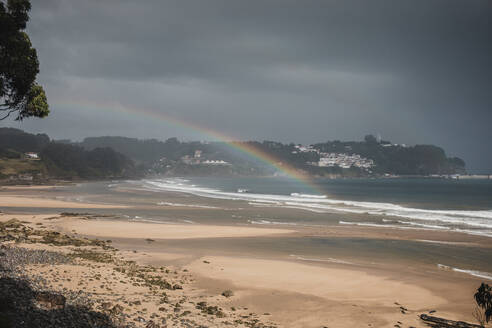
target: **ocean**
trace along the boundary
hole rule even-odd
[[[247,201],[249,205],[257,207],[284,208],[293,208],[316,213],[336,213],[341,215],[338,224],[348,225],[393,227],[403,229],[423,229],[453,231],[492,237],[492,180],[406,179],[341,179],[337,180],[319,179],[315,181],[316,188],[299,181],[282,178],[237,178],[201,177],[197,178],[147,179],[135,183],[140,187],[155,191],[170,191],[186,193],[209,198]],[[277,224],[294,225],[313,224],[318,225],[333,224],[332,220],[326,221],[321,217],[315,222],[306,222],[301,219],[284,221],[264,219],[250,219],[251,224]],[[359,214],[355,220],[353,216],[348,217],[343,214]]]

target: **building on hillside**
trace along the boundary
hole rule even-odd
[[[318,150],[314,148],[310,144],[310,146],[297,145],[293,146],[300,152],[302,153],[305,152],[318,152]]]
[[[353,166],[361,168],[368,170],[374,166],[374,161],[370,159],[364,158],[357,154],[335,153],[324,153],[320,153],[320,158],[318,162],[310,163],[312,165],[322,167],[333,167],[337,166],[343,168],[349,168]]]
[[[209,165],[231,165],[231,164],[225,161],[221,160],[206,160],[202,162],[202,164]]]
[[[32,152],[29,152],[25,153],[26,158],[31,159],[39,159],[39,157],[38,153]]]

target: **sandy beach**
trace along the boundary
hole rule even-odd
[[[121,208],[118,204],[107,205],[69,202],[33,197],[25,197],[3,193],[0,197],[1,206],[10,210],[0,214],[0,223],[15,219],[24,227],[15,231],[31,231],[24,237],[2,242],[4,246],[22,248],[28,250],[46,250],[70,255],[76,260],[55,265],[45,264],[29,264],[24,267],[26,276],[46,279],[46,287],[61,293],[85,291],[95,300],[94,309],[107,312],[118,304],[127,317],[139,327],[145,327],[150,321],[175,326],[185,326],[185,322],[193,327],[201,323],[215,327],[232,325],[240,327],[349,327],[357,326],[378,327],[427,327],[418,315],[431,312],[450,319],[473,321],[472,288],[480,281],[455,272],[439,271],[427,275],[428,267],[409,267],[403,273],[400,268],[387,263],[384,270],[342,262],[318,262],[293,258],[277,259],[266,256],[237,256],[214,254],[204,255],[204,250],[172,250],[164,248],[159,241],[174,240],[211,240],[269,237],[290,236],[315,232],[303,229],[193,224],[165,224],[129,221],[90,214],[36,213],[35,208],[79,208],[91,210]],[[339,238],[353,235],[377,238],[387,235],[404,238],[405,233],[397,234],[382,230],[348,229],[344,227],[316,231],[318,235]],[[466,236],[454,237],[446,239],[478,246],[483,241]],[[425,232],[420,235],[412,230],[411,236],[424,240],[438,236]],[[123,269],[129,266],[141,275],[128,276]],[[95,240],[100,240],[92,244],[75,246],[78,240]],[[165,303],[158,289],[165,285]],[[145,281],[161,281],[159,288]],[[51,230],[56,239],[45,239]],[[82,256],[90,251],[101,255]],[[232,291],[226,296],[221,295],[226,291]],[[66,242],[56,242],[57,238]]]
[[[22,195],[11,195],[5,196],[1,195],[0,198],[0,207],[27,208],[56,208],[79,209],[106,209],[125,208],[125,205],[96,204],[78,202],[74,202],[62,200],[40,198],[30,197],[26,197]],[[40,190],[38,189],[32,189],[32,188],[28,190]],[[17,191],[19,189],[14,189]]]
[[[266,236],[280,234],[286,234],[293,233],[293,230],[283,229],[262,228],[207,225],[166,224],[150,223],[126,222],[115,222],[110,220],[100,221],[83,221],[72,219],[60,224],[60,227],[67,232],[75,230],[79,234],[96,237],[105,238],[130,238],[141,239],[145,238],[158,239],[183,239],[206,238],[225,238]]]

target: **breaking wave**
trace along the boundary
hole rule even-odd
[[[492,280],[492,273],[485,272],[473,270],[467,270],[453,267],[441,264],[437,264],[438,268],[442,270],[453,271],[462,273],[481,278],[483,279]]]
[[[251,206],[292,208],[319,213],[347,213],[396,218],[389,224],[380,224],[359,222],[358,225],[375,225],[381,227],[386,227],[425,229],[454,231],[484,236],[492,237],[492,210],[439,210],[405,207],[397,204],[389,203],[330,199],[323,195],[312,195],[293,192],[289,195],[280,195],[270,194],[229,192],[205,187],[187,184],[189,181],[181,179],[149,179],[140,181],[145,189],[156,191],[171,191],[187,193],[199,196],[212,198],[247,201]],[[340,221],[340,224],[349,224],[348,222]],[[203,205],[194,205],[198,207]]]

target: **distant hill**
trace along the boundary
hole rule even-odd
[[[409,146],[397,144],[393,144],[388,141],[377,142],[375,137],[368,135],[363,142],[351,142],[331,141],[324,143],[315,144],[313,147],[323,152],[333,152],[337,153],[341,152],[358,154],[364,157],[374,160],[375,164],[373,171],[379,173],[385,173],[405,175],[462,174],[466,173],[465,166],[465,162],[461,159],[456,157],[448,158],[442,148],[432,145],[421,145]]]
[[[331,141],[310,145],[307,150],[294,144],[286,144],[270,141],[256,142],[258,141],[238,142],[237,144],[245,143],[272,155],[279,160],[313,175],[324,176],[363,176],[385,174],[408,175],[428,175],[461,174],[465,173],[465,162],[459,158],[448,158],[442,148],[432,145],[420,145],[410,146],[393,144],[388,141],[378,142],[374,136],[369,135],[362,141]],[[154,139],[144,140],[122,137],[111,137],[107,136],[86,138],[79,145],[89,151],[98,147],[110,147],[137,162],[149,172],[182,175],[238,174],[247,175],[272,174],[274,170],[261,161],[238,151],[226,144],[221,142],[202,143],[198,142],[181,142],[174,137],[163,142]],[[349,158],[362,157],[358,162],[353,160],[354,164],[348,167],[342,165],[326,166],[320,166],[321,161],[330,154],[341,157],[343,153]],[[232,166],[217,166],[211,167],[203,164],[208,160],[224,160]],[[364,163],[372,162],[371,167],[363,167]],[[198,150],[200,158],[194,158]]]
[[[119,177],[129,177],[136,176],[137,171],[132,160],[110,148],[97,148],[89,151],[75,145],[53,142],[45,133],[37,135],[26,133],[21,130],[9,128],[0,128],[0,180],[13,182],[24,181],[28,182],[41,181],[54,178],[59,179],[95,179]]]
[[[21,130],[12,128],[0,128],[0,150],[3,149],[4,150],[9,149],[14,150],[18,152],[40,152],[46,145],[50,143],[50,138],[45,134],[38,134],[36,135],[27,133]]]
[[[329,141],[306,146],[268,141],[237,142],[232,146],[223,142],[182,142],[174,138],[161,141],[154,139],[142,140],[133,138],[108,136],[87,138],[77,144],[68,140],[53,141],[45,134],[29,134],[17,129],[7,128],[0,128],[0,179],[24,178],[29,179],[55,178],[72,179],[95,179],[119,177],[134,177],[145,174],[188,175],[270,175],[276,173],[276,169],[262,161],[239,150],[244,145],[258,149],[271,155],[279,161],[314,176],[345,177],[356,177],[375,176],[387,174],[404,175],[444,175],[465,173],[465,162],[459,158],[449,158],[442,148],[432,145],[421,145],[409,146],[378,140],[369,134],[363,141]],[[28,152],[36,154],[39,158],[29,158]]]
[[[116,151],[123,154],[128,157],[137,162],[153,162],[158,160],[164,156],[175,159],[178,159],[182,156],[191,151],[193,147],[193,143],[181,143],[175,138],[168,139],[164,142],[154,139],[142,140],[133,138],[114,136],[104,136],[102,137],[90,137],[86,138],[80,143],[77,144],[88,150],[92,150],[96,148],[107,147],[111,148]]]

